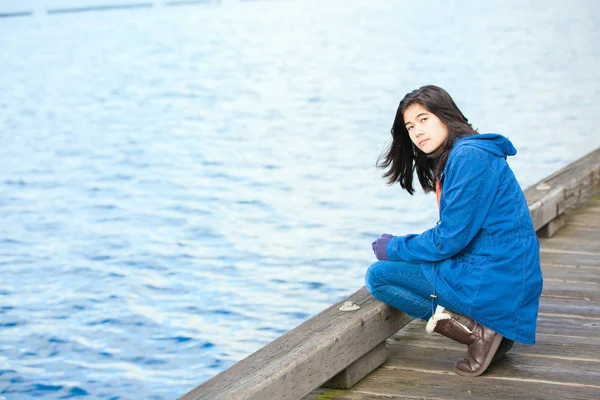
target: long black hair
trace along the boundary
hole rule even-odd
[[[414,192],[413,179],[415,171],[422,187],[425,192],[435,191],[436,178],[444,169],[451,150],[456,140],[461,137],[474,135],[478,133],[471,125],[450,96],[444,89],[428,84],[405,95],[398,107],[391,131],[392,141],[388,148],[379,157],[377,161],[377,168],[388,169],[382,176],[387,179],[389,185],[399,182],[402,188],[408,191],[412,196]],[[419,104],[438,117],[448,127],[448,137],[438,149],[428,155],[412,143],[404,121],[404,112],[411,104]]]

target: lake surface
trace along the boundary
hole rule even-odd
[[[158,1],[153,8],[47,15],[47,8],[105,3],[100,1],[4,1],[0,11],[33,10],[30,16],[0,19],[0,398],[171,399],[183,394],[363,285],[364,270],[375,260],[369,243],[381,233],[418,233],[438,221],[434,196],[410,195],[386,185],[373,165],[387,141],[397,104],[406,92],[431,82],[447,89],[479,132],[501,132],[511,139],[520,153],[509,161],[524,188],[600,146],[600,3],[596,1],[438,1],[358,0],[232,1],[172,7]]]

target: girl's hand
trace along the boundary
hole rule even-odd
[[[384,233],[377,239],[372,243],[372,248],[377,259],[380,260],[388,260],[386,249],[387,243],[395,236],[388,234]]]

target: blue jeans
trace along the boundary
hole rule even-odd
[[[378,261],[371,265],[367,271],[365,279],[366,286],[372,296],[397,309],[405,312],[414,318],[426,319],[432,315],[433,305],[431,294],[434,294],[432,285],[424,275],[420,265],[416,264],[398,261]],[[449,306],[445,301],[439,297],[435,299],[435,303],[445,307]]]

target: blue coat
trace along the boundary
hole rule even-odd
[[[441,175],[442,187],[440,206],[440,220],[437,225],[421,234],[393,237],[385,248],[389,259],[420,263],[423,272],[439,295],[454,306],[454,311],[468,316],[508,338],[526,344],[533,344],[535,340],[536,323],[543,280],[540,266],[538,241],[523,192],[506,161],[507,156],[516,154],[516,150],[508,139],[498,134],[480,134],[457,140],[450,154],[444,171]]]

